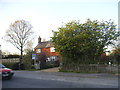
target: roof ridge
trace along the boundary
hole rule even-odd
[[[41,42],[34,48],[44,48],[53,47],[53,45],[51,41],[44,41],[46,42]]]

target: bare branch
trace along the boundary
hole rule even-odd
[[[21,57],[22,55],[24,46],[26,45],[27,41],[29,41],[30,36],[33,34],[32,30],[32,26],[33,25],[29,24],[30,23],[24,20],[18,20],[14,22],[15,23],[10,24],[10,26],[6,33],[7,41],[14,45],[15,47],[21,51]]]

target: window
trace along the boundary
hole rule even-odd
[[[36,52],[37,53],[41,53],[41,49],[37,49]]]
[[[55,52],[55,48],[53,47],[51,47],[50,50],[50,52]]]
[[[50,60],[49,56],[46,60],[46,62],[49,62]]]
[[[56,58],[56,56],[52,56],[50,57],[51,61],[54,61]]]

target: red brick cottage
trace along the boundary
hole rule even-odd
[[[46,56],[45,59],[46,57],[46,61],[56,60],[57,58],[58,56],[59,58],[59,53],[55,51],[55,49],[53,43],[50,41],[45,41],[41,42],[41,37],[39,37],[38,40],[38,44],[34,49],[35,52],[37,56],[41,56],[39,55],[44,56],[42,55]]]

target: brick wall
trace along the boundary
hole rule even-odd
[[[57,52],[50,52],[50,48],[42,48],[41,51],[42,54],[43,52],[48,56],[59,56],[59,53]],[[39,55],[39,53],[37,53],[35,54]],[[35,51],[36,52],[36,48]]]

